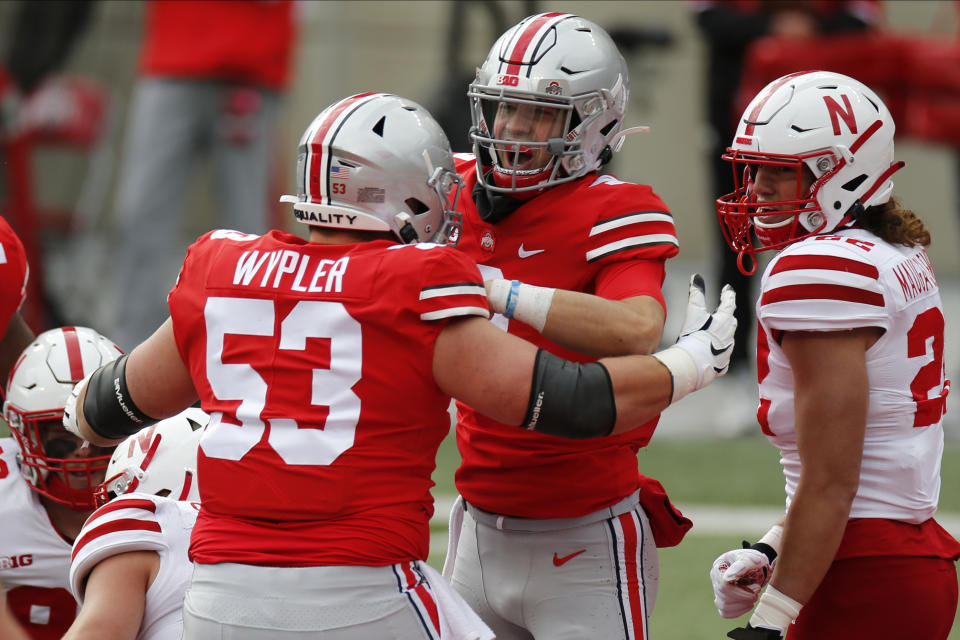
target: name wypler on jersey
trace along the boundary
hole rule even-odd
[[[291,250],[266,251],[262,253],[258,250],[243,252],[236,264],[233,285],[268,287],[276,289],[283,288],[299,292],[331,292],[340,293],[342,289],[342,279],[349,262],[349,257],[343,257],[336,260],[320,259]],[[254,282],[259,275],[259,283]]]

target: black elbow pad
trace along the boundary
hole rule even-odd
[[[616,410],[614,394],[609,373],[603,365],[597,362],[581,364],[562,359],[540,348],[537,353],[527,411],[523,425],[527,429],[571,439],[584,439],[609,435],[612,431],[616,421]]]

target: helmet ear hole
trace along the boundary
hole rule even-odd
[[[856,190],[867,178],[867,174],[862,174],[849,181],[842,185],[842,189],[852,192]]]
[[[406,199],[404,202],[412,213],[416,216],[429,211],[430,207],[417,198],[412,197]]]

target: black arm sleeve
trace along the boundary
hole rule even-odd
[[[527,413],[522,426],[530,430],[571,439],[584,439],[609,435],[612,431],[616,421],[615,398],[609,373],[601,363],[580,364],[562,359],[540,348],[537,353]]]
[[[158,421],[144,414],[135,404],[128,391],[125,378],[125,369],[128,356],[126,354],[103,366],[92,375],[87,385],[83,406],[83,415],[94,432],[105,438],[112,439],[125,438]]]

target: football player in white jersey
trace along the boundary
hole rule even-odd
[[[75,618],[78,606],[68,590],[71,545],[88,515],[95,509],[93,491],[102,481],[112,449],[88,445],[62,428],[62,410],[76,382],[122,354],[118,346],[88,327],[64,327],[41,333],[24,351],[13,368],[7,385],[4,415],[14,437],[0,438],[0,518],[3,533],[0,537],[0,578],[8,607],[32,639],[59,639]]]
[[[744,272],[753,270],[756,251],[779,250],[764,271],[757,305],[759,406],[757,416],[764,433],[779,450],[786,482],[786,514],[758,543],[721,554],[710,571],[719,613],[732,618],[749,612],[765,586],[747,626],[730,631],[729,637],[741,639],[903,638],[946,639],[955,615],[958,593],[955,561],[960,555],[960,544],[936,522],[943,440],[942,418],[949,386],[943,364],[945,320],[934,270],[925,249],[931,238],[919,217],[893,197],[891,176],[905,164],[894,160],[894,121],[881,99],[863,83],[836,73],[808,71],[789,74],[767,85],[746,108],[725,158],[733,165],[738,188],[716,201],[723,231]],[[764,246],[753,245],[753,232]]]
[[[618,433],[644,421],[726,370],[735,327],[733,290],[724,290],[718,311],[708,314],[698,280],[692,284],[685,331],[676,345],[651,356],[630,356],[577,366],[491,325],[483,280],[474,261],[442,242],[457,235],[457,217],[447,200],[461,188],[449,144],[441,128],[419,104],[395,95],[366,93],[343,99],[319,113],[300,140],[297,196],[284,196],[309,231],[309,240],[276,230],[259,237],[221,229],[204,235],[189,250],[178,281],[168,299],[172,317],[133,352],[79,384],[64,425],[98,443],[110,443],[199,399],[212,419],[201,440],[198,461],[202,503],[189,548],[195,571],[183,605],[184,638],[283,638],[322,637],[340,640],[491,638],[491,631],[426,561],[433,501],[429,491],[437,448],[450,429],[448,407],[453,394],[509,424],[574,439]]]
[[[96,497],[99,507],[88,519],[75,542],[70,570],[70,589],[81,606],[80,613],[63,640],[91,640],[107,637],[117,640],[179,640],[182,635],[182,605],[193,567],[188,557],[190,536],[200,507],[196,469],[198,443],[209,416],[198,408],[190,408],[132,436],[117,446],[107,468],[105,482],[98,487]]]

